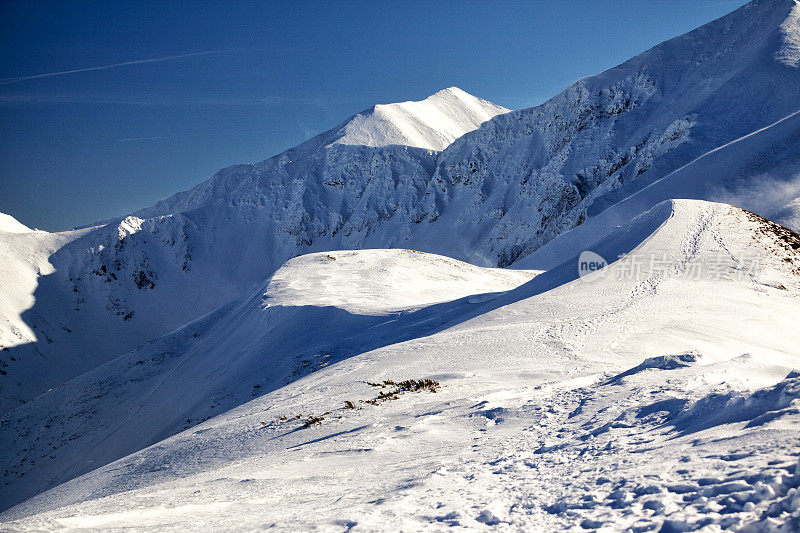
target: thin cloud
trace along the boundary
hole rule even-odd
[[[337,103],[346,103],[359,102],[357,98],[343,97],[306,97],[265,95],[259,96],[248,96],[224,95],[217,97],[183,96],[159,94],[137,95],[61,93],[29,93],[0,94],[0,106],[27,105],[85,104],[112,105],[151,106],[174,106],[178,105],[193,106],[261,106],[310,105],[326,106]]]
[[[44,94],[40,93],[19,93],[17,94],[0,94],[0,105],[40,105],[63,104],[97,104],[147,106],[170,106],[179,105],[202,106],[257,106],[286,105],[296,103],[293,99],[280,96],[259,96],[251,97],[223,96],[218,98],[210,97],[186,97],[156,94],[148,95],[79,94],[71,93]]]
[[[165,136],[137,137],[117,139],[114,142],[120,143],[127,142],[148,141],[153,140],[162,140],[188,138],[210,137],[221,136],[270,133],[274,132],[279,130],[271,129],[273,130],[254,130],[230,132],[226,132],[205,134],[197,134],[181,135]]]
[[[305,141],[315,136],[321,132],[316,129],[307,127],[303,122],[297,122],[297,126],[302,130]]]
[[[211,51],[199,52],[139,60],[128,61],[124,62],[107,65],[76,69],[11,78],[7,78],[0,81],[0,85],[7,85],[29,80],[53,77],[77,73],[102,70],[140,64],[163,62],[183,58],[234,52],[237,50],[217,50]]]

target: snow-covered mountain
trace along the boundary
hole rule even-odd
[[[311,140],[257,164],[229,166],[197,186],[125,217],[65,233],[32,231],[10,218],[0,217],[0,430],[1,509],[66,482],[0,517],[23,529],[92,524],[101,529],[123,524],[142,509],[152,524],[185,527],[181,512],[247,509],[276,497],[275,484],[297,486],[271,520],[289,529],[307,529],[308,491],[319,495],[319,518],[335,525],[362,522],[367,529],[402,514],[408,529],[511,524],[520,528],[626,522],[626,507],[668,529],[706,522],[725,528],[727,519],[709,514],[725,507],[741,522],[782,516],[797,509],[791,431],[796,431],[796,375],[781,381],[797,365],[798,236],[751,212],[796,225],[800,175],[800,4],[793,0],[758,0],[687,34],[667,41],[613,69],[578,81],[540,106],[512,112],[451,87],[418,102],[376,105]],[[578,280],[577,257],[588,248],[614,262],[599,281]],[[435,396],[409,392],[380,382],[426,378],[441,382]],[[330,459],[335,466],[330,485],[354,490],[352,499],[310,481]],[[698,431],[705,456],[689,470],[681,463]],[[686,272],[711,258],[715,279],[685,279]],[[348,473],[369,471],[364,462],[386,469],[347,486]],[[321,429],[290,420],[297,414],[326,419]],[[658,452],[669,458],[667,473],[646,466]],[[565,461],[591,472],[567,482]],[[777,442],[768,464],[758,438]],[[392,450],[396,442],[415,443],[401,460]],[[691,510],[679,499],[692,497],[706,507]],[[611,281],[609,277],[639,268],[633,278]],[[588,499],[572,502],[568,490],[581,490]],[[720,412],[718,422],[701,421],[709,411]],[[426,508],[435,498],[454,507]],[[472,460],[467,450],[476,441],[481,451]],[[231,528],[258,527],[257,523],[231,522]],[[219,507],[204,499],[205,490],[212,491]],[[362,409],[339,408],[346,399]],[[761,269],[745,268],[755,256]]]
[[[455,87],[439,92],[422,101],[377,106],[291,150],[256,165],[242,165],[224,169],[208,181],[135,214],[82,232],[79,238],[53,237],[70,243],[48,256],[50,266],[42,277],[28,279],[25,290],[36,287],[35,295],[28,291],[24,297],[37,303],[32,307],[17,307],[0,322],[0,340],[5,374],[0,376],[1,408],[5,412],[53,386],[177,328],[250,291],[251,287],[273,273],[285,260],[311,249],[365,248],[368,237],[372,246],[398,246],[407,227],[413,225],[412,214],[435,166],[436,152],[430,150],[479,125],[484,120],[507,110],[471,96]],[[396,212],[402,213],[378,236],[369,229],[393,218]],[[423,147],[401,146],[404,141]]]
[[[800,37],[800,6],[793,0],[765,0],[750,3],[722,18],[662,44],[603,73],[584,78],[540,106],[502,115],[453,143],[438,160],[435,181],[438,186],[436,204],[430,203],[430,217],[458,220],[474,231],[486,228],[470,252],[505,266],[602,210],[715,149],[783,120],[800,110],[800,73],[795,55]],[[800,184],[797,150],[800,133],[796,116],[780,124],[780,133],[732,162],[718,160],[713,172],[695,177],[698,182],[691,197],[719,200],[726,193],[744,207],[766,209],[765,216],[798,195]],[[713,187],[702,187],[711,180]]]
[[[795,317],[800,313],[800,237],[752,214],[727,205],[693,201],[664,202],[585,246],[604,257],[626,256],[592,278],[578,279],[578,258],[565,246],[561,264],[510,291],[469,296],[438,304],[432,302],[462,296],[475,281],[485,289],[507,289],[534,274],[484,270],[422,253],[374,250],[315,254],[291,261],[251,297],[112,362],[19,408],[1,435],[8,480],[3,499],[21,499],[141,446],[152,446],[29,500],[0,516],[13,529],[76,527],[110,529],[134,524],[147,529],[188,528],[197,521],[232,530],[272,526],[292,530],[348,525],[380,530],[394,516],[407,529],[435,528],[443,523],[475,529],[506,523],[516,529],[565,527],[585,523],[658,528],[670,523],[731,525],[771,518],[784,522],[794,508],[797,407],[800,397],[795,369],[800,363]],[[390,384],[409,379],[437,380],[435,391],[406,392]],[[422,288],[433,281],[442,292],[410,291],[417,276]],[[755,271],[749,261],[755,256],[763,261]]]
[[[770,217],[800,195],[798,176],[800,73],[796,59],[799,9],[795,0],[761,0],[745,6],[723,18],[660,45],[608,71],[580,80],[541,106],[510,112],[451,87],[420,102],[376,106],[299,146],[260,163],[227,167],[197,186],[74,240],[49,258],[55,272],[37,280],[36,303],[20,320],[39,331],[36,343],[9,330],[4,336],[6,376],[0,376],[3,410],[16,406],[50,387],[185,324],[245,294],[293,256],[324,250],[402,247],[441,254],[486,266],[507,266],[622,199],[647,188],[638,211],[675,196],[730,202]],[[474,127],[440,153],[432,150]],[[666,185],[677,181],[687,185],[678,190]]]

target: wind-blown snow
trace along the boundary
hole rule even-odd
[[[772,214],[769,218],[782,225],[795,231],[800,231],[800,198],[796,198]]]
[[[793,0],[794,2],[789,15],[784,22],[779,26],[782,34],[782,45],[776,56],[781,61],[789,65],[796,67],[800,66],[800,2]]]

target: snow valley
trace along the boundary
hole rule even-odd
[[[31,230],[9,216],[0,216],[0,523],[10,532],[49,529],[236,530],[529,530],[586,529],[652,531],[796,531],[800,526],[800,237],[797,226],[800,191],[800,4],[792,0],[757,0],[687,34],[671,39],[605,72],[581,79],[541,105],[512,112],[451,86],[419,102],[375,105],[308,141],[258,164],[229,166],[197,186],[123,217],[62,233]],[[591,273],[580,271],[580,257],[592,259]]]

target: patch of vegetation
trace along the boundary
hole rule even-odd
[[[398,390],[403,392],[414,391],[424,391],[426,390],[433,393],[437,392],[440,385],[437,381],[427,378],[425,379],[416,380],[412,379],[397,383]]]
[[[389,390],[381,390],[377,396],[373,398],[359,401],[362,403],[377,406],[387,401],[396,400],[403,394],[410,392],[421,392],[425,391],[436,393],[440,386],[439,382],[426,378],[424,379],[411,379],[399,382],[391,380],[385,380],[381,383],[377,383],[367,382],[368,385]],[[312,426],[321,424],[325,417],[333,413],[330,410],[319,415],[310,414],[303,422],[301,428],[308,428]],[[345,400],[343,408],[338,409],[339,411],[352,410],[358,409],[356,403],[349,400]],[[299,420],[304,417],[300,414],[293,417],[289,417],[282,415],[278,417],[278,421]],[[262,427],[270,424],[265,422],[261,422]]]
[[[795,275],[800,275],[800,235],[792,230],[749,211],[742,209],[749,220],[759,225],[754,232],[753,238],[758,241],[762,237],[769,237],[782,251],[783,255],[782,260],[792,271]]]
[[[426,390],[435,393],[441,385],[436,381],[428,378],[416,380],[412,379],[399,382],[396,382],[392,380],[385,380],[381,383],[366,382],[369,386],[385,388],[388,387],[395,387],[395,390],[388,394],[396,394],[402,392],[413,392]]]
[[[320,416],[313,415],[309,415],[309,416],[304,422],[302,427],[307,428],[321,423],[324,419],[324,417]]]

